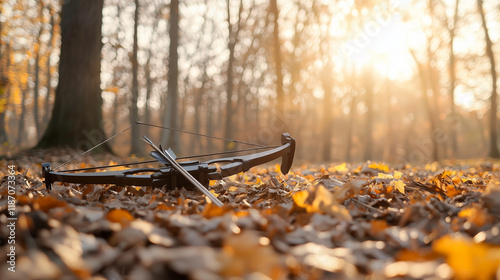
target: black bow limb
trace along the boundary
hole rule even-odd
[[[126,185],[145,186],[156,188],[166,186],[170,188],[182,187],[193,188],[192,184],[185,178],[172,166],[168,164],[161,168],[133,168],[124,170],[114,171],[74,173],[76,170],[52,171],[50,163],[42,163],[42,174],[45,180],[46,188],[51,189],[52,182],[60,182],[80,184],[113,184],[122,186]],[[190,161],[178,162],[183,168],[204,186],[208,186],[210,180],[219,180],[228,176],[247,171],[252,167],[266,163],[282,157],[281,170],[282,174],[287,174],[292,166],[295,149],[295,140],[287,133],[283,133],[281,139],[281,146],[265,151],[254,154],[203,161]],[[227,163],[217,168],[214,164],[216,163]]]

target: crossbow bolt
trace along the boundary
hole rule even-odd
[[[222,207],[223,203],[209,191],[197,180],[178,163],[175,159],[175,153],[173,157],[170,153],[168,153],[172,151],[170,149],[167,153],[163,151],[154,144],[150,139],[145,136],[143,136],[142,140],[149,144],[162,158],[166,160],[180,173],[190,182],[209,198],[216,206]]]

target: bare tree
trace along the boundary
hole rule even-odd
[[[227,73],[227,80],[226,103],[226,109],[225,136],[227,139],[231,139],[233,132],[233,105],[232,103],[234,82],[233,79],[233,67],[235,60],[235,48],[238,41],[238,35],[241,29],[241,16],[243,9],[243,0],[240,0],[239,4],[238,15],[236,23],[234,24],[231,23],[231,9],[230,0],[227,0],[227,18],[229,35],[228,38],[228,45],[229,53]],[[226,146],[226,150],[230,150],[232,148],[230,146]]]
[[[356,91],[352,88],[349,94],[351,98],[350,103],[349,114],[349,118],[347,128],[347,143],[345,159],[346,162],[350,162],[352,159],[352,150],[353,132],[355,125],[356,121],[357,111],[358,100]]]
[[[314,2],[313,8],[315,19],[320,26],[323,25],[321,29],[319,41],[318,52],[322,60],[319,77],[321,86],[323,90],[324,95],[321,106],[322,107],[323,117],[321,124],[321,141],[322,145],[321,156],[321,160],[326,162],[331,159],[333,128],[333,116],[334,110],[331,109],[334,102],[333,83],[334,78],[333,71],[334,65],[332,51],[333,50],[332,43],[332,39],[330,33],[330,26],[321,20],[324,16],[325,13],[329,15],[328,7],[320,3]]]
[[[132,86],[131,93],[130,116],[131,132],[132,136],[131,143],[131,154],[138,155],[142,153],[140,139],[137,135],[139,135],[139,130],[140,128],[136,123],[139,119],[137,102],[138,102],[139,91],[138,76],[138,68],[139,68],[137,56],[138,50],[138,36],[139,14],[139,0],[134,0],[135,8],[134,15],[133,48],[131,57],[132,71]]]
[[[372,69],[365,69],[363,75],[363,86],[365,90],[365,103],[367,110],[365,118],[364,139],[365,148],[364,151],[364,160],[371,160],[373,156],[373,138],[374,108],[374,74]]]
[[[37,145],[38,148],[57,147],[62,147],[66,146],[78,149],[87,149],[105,139],[105,134],[102,128],[102,106],[100,70],[101,66],[101,51],[102,47],[101,34],[103,0],[88,1],[84,0],[63,1],[61,15],[61,34],[62,38],[59,68],[59,82],[56,90],[54,108],[47,129]],[[106,145],[102,145],[97,149],[102,151],[111,149]]]
[[[4,57],[5,55],[5,62],[2,58],[0,60],[2,68],[0,71],[0,96],[6,100],[5,102],[4,109],[0,111],[0,144],[8,143],[8,137],[6,131],[5,114],[6,116],[6,108],[8,108],[10,104],[11,90],[8,86],[9,82],[5,72],[9,69],[11,65],[10,42],[6,44],[5,51],[2,51],[1,56]],[[1,32],[1,27],[0,30]]]
[[[26,81],[26,85],[22,91],[21,107],[21,111],[19,117],[17,138],[16,145],[20,146],[25,139],[26,133],[25,129],[26,110],[26,101],[29,89],[29,83],[30,82]],[[31,67],[29,60],[27,62],[27,68],[26,72],[27,72],[29,77],[31,71]]]
[[[273,29],[274,51],[275,64],[276,82],[276,99],[277,106],[278,120],[280,120],[280,125],[285,131],[287,123],[284,123],[284,98],[283,82],[282,63],[279,34],[279,26],[278,22],[279,16],[279,10],[277,4],[277,0],[270,0],[270,8],[273,15],[273,22],[274,26]]]
[[[429,120],[430,126],[430,138],[432,142],[432,147],[431,156],[433,161],[438,161],[439,157],[437,141],[436,136],[436,121],[432,107],[431,103],[428,96],[428,91],[432,91],[432,85],[429,85],[429,80],[432,79],[428,76],[432,74],[426,68],[423,64],[419,62],[414,51],[411,51],[412,57],[413,57],[418,69],[421,86],[422,98],[427,115]],[[429,65],[430,63],[426,64]]]
[[[170,4],[169,36],[170,38],[168,72],[167,102],[166,107],[166,113],[164,116],[163,123],[173,129],[177,129],[178,121],[177,122],[178,114],[178,56],[179,34],[179,0],[172,0]],[[161,142],[175,150],[177,145],[177,134],[170,130],[162,130]]]
[[[54,39],[55,27],[54,12],[52,7],[48,5],[48,9],[50,13],[50,36],[49,41],[47,46],[48,48],[47,58],[46,65],[46,88],[47,90],[45,98],[44,106],[44,110],[43,123],[46,124],[48,123],[50,115],[50,109],[51,107],[50,98],[52,91],[51,80],[52,76],[51,65],[51,55],[55,45]]]
[[[497,140],[497,75],[495,63],[495,59],[493,49],[493,44],[490,38],[489,31],[487,25],[483,8],[483,0],[477,0],[477,6],[479,14],[481,18],[482,23],[482,27],[484,32],[486,44],[486,53],[489,59],[490,63],[490,69],[492,80],[492,91],[490,99],[491,106],[490,111],[490,125],[489,129],[490,135],[490,147],[489,156],[493,158],[500,158],[500,153],[498,149]]]
[[[156,12],[154,16],[153,25],[152,24],[151,34],[148,51],[148,55],[147,60],[144,66],[144,71],[146,86],[146,91],[144,111],[144,120],[147,124],[151,122],[151,110],[152,110],[150,105],[154,79],[152,76],[152,69],[151,62],[153,54],[153,50],[152,47],[156,38],[157,34],[157,27],[161,17],[163,9],[163,7],[159,6],[161,7],[156,7]],[[145,135],[149,135],[149,127],[143,127]]]
[[[41,127],[39,109],[39,96],[40,74],[40,62],[41,42],[41,38],[43,31],[43,9],[44,11],[43,0],[38,3],[39,7],[39,15],[38,15],[40,22],[38,33],[36,38],[35,51],[34,74],[34,89],[33,93],[34,95],[33,116],[35,125],[36,137],[38,140],[41,133]]]
[[[459,0],[455,0],[455,5],[453,17],[453,22],[452,20],[451,26],[448,27],[450,40],[449,45],[450,49],[449,60],[449,64],[450,86],[449,91],[450,105],[450,109],[451,117],[455,119],[456,113],[455,102],[454,102],[456,83],[456,61],[454,47],[454,43],[456,31],[456,28],[458,20],[458,16]],[[452,126],[451,131],[450,139],[451,137],[452,149],[454,155],[458,152],[458,147],[456,131]]]

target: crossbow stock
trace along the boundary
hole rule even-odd
[[[295,140],[287,132],[281,135],[281,146],[275,147],[269,150],[247,155],[214,159],[203,161],[190,160],[177,162],[175,156],[171,150],[167,151],[162,150],[161,145],[159,149],[148,139],[144,137],[150,145],[154,146],[155,150],[150,154],[156,161],[146,161],[149,163],[157,161],[164,165],[160,168],[136,168],[114,171],[92,172],[77,172],[103,168],[97,167],[58,171],[51,170],[51,163],[42,163],[42,173],[45,180],[46,188],[51,189],[52,183],[57,182],[84,184],[113,184],[121,186],[128,185],[141,186],[145,186],[154,188],[166,186],[169,188],[181,187],[192,188],[193,184],[188,177],[193,177],[197,182],[206,187],[208,186],[210,180],[220,180],[225,177],[247,171],[252,167],[266,163],[282,157],[281,170],[282,174],[287,174],[291,167],[293,161],[295,149]],[[173,163],[165,158],[171,156],[175,163]],[[185,170],[189,175],[182,174]],[[143,162],[137,162],[131,164],[145,163]],[[218,166],[214,164],[225,164]],[[182,167],[175,166],[177,164]]]

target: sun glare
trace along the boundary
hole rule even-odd
[[[406,36],[408,33],[406,25],[397,19],[391,19],[389,23],[369,33],[361,34],[365,43],[362,47],[352,51],[349,57],[357,68],[371,67],[379,74],[393,80],[409,80],[413,74],[413,62],[410,54]]]

